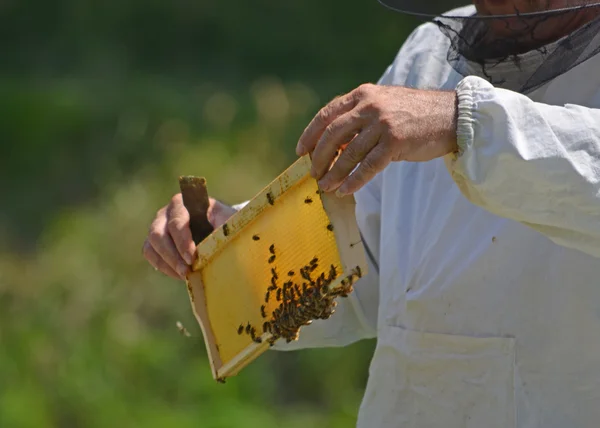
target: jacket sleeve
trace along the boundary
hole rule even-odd
[[[518,221],[533,228],[563,246],[580,250],[596,257],[600,257],[600,110],[570,104],[555,106],[535,102],[522,94],[495,88],[485,80],[476,77],[467,77],[457,85],[458,105],[458,139],[459,153],[446,156],[445,160],[452,177],[464,195],[473,203],[499,216]]]

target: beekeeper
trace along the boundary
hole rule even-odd
[[[357,217],[370,263],[369,274],[360,281],[350,299],[342,299],[333,318],[304,328],[299,342],[278,347],[288,349],[346,345],[364,338],[378,338],[358,419],[359,428],[598,428],[600,424],[600,55],[600,7],[581,0],[480,0],[473,6],[454,10],[415,29],[377,85],[363,85],[327,104],[308,126],[297,144],[298,156],[312,151],[313,173],[324,190],[356,194]],[[186,273],[194,248],[180,194],[156,215],[144,247],[145,258],[156,268],[178,279]],[[236,210],[212,200],[211,221],[218,227]],[[386,0],[388,7],[403,9],[402,1]],[[343,150],[339,160],[329,169],[338,148]]]

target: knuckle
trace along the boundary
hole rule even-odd
[[[370,95],[372,93],[375,86],[371,83],[364,83],[359,86],[356,91],[357,95],[361,96],[361,97]]]
[[[355,145],[350,144],[344,151],[347,160],[352,163],[357,163],[360,159],[359,151],[358,150]]]
[[[184,221],[182,219],[178,218],[173,218],[169,220],[167,224],[168,230],[172,232],[179,232],[183,230],[186,225]]]
[[[334,123],[330,123],[325,129],[323,133],[323,140],[328,140],[332,138],[336,133],[337,129],[337,125]]]
[[[372,156],[367,156],[361,163],[361,167],[363,167],[358,170],[362,170],[364,172],[372,172],[376,170],[377,168],[377,164],[375,160]]]
[[[370,99],[364,102],[363,103],[363,107],[362,109],[367,116],[373,116],[380,117],[384,110],[382,103],[381,103],[376,99]]]
[[[164,232],[159,229],[158,227],[152,226],[150,230],[148,235],[148,239],[150,243],[160,244],[162,241],[164,237]]]
[[[332,108],[329,105],[324,107],[319,111],[319,112],[317,116],[317,120],[322,124],[328,123],[330,121]]]
[[[171,207],[184,204],[183,203],[182,193],[176,193],[171,199],[169,204]]]

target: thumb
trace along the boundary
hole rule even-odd
[[[237,211],[232,207],[227,205],[213,198],[209,198],[209,209],[207,215],[209,221],[215,229],[221,226]]]

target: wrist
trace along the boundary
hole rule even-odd
[[[458,114],[459,110],[458,106],[459,102],[458,96],[456,91],[448,91],[442,93],[442,98],[440,105],[443,110],[442,112],[442,120],[440,121],[441,129],[441,140],[447,145],[447,153],[455,153],[459,151],[459,148],[457,140]]]

